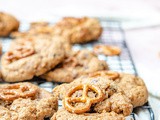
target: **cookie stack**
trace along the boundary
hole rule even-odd
[[[126,116],[130,115],[135,107],[142,106],[147,102],[148,96],[148,91],[142,79],[130,74],[121,73],[110,71],[106,62],[98,59],[97,54],[104,54],[107,56],[119,55],[122,51],[115,46],[98,45],[94,46],[94,51],[90,51],[85,49],[77,51],[72,50],[72,46],[75,44],[85,43],[94,40],[98,40],[102,32],[102,28],[97,19],[88,17],[80,18],[67,17],[53,25],[46,22],[33,22],[28,30],[24,32],[18,32],[19,22],[12,16],[8,14],[2,13],[0,15],[0,36],[9,36],[13,39],[7,52],[2,55],[1,60],[1,76],[4,82],[20,82],[18,83],[0,85],[0,120],[43,120],[48,117],[52,120],[124,120]],[[21,81],[31,80],[35,76],[48,81],[64,83],[54,88],[52,93],[49,92],[37,86],[27,82],[23,82]],[[63,105],[63,109],[58,109],[58,101],[62,101]]]

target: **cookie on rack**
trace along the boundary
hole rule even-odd
[[[39,76],[45,73],[56,66],[58,64],[63,61],[63,60],[65,56],[65,49],[66,45],[64,43],[64,38],[59,36],[56,36],[51,39],[39,39],[33,38],[35,39],[31,39],[25,40],[28,38],[24,38],[21,40],[15,40],[11,45],[10,50],[3,55],[1,60],[2,76],[5,81],[10,82],[14,82],[28,80],[32,79],[35,76]]]
[[[123,114],[123,116],[127,116],[130,115],[133,109],[133,104],[132,106],[131,101],[123,92],[112,80],[101,77],[97,77],[95,78],[93,77],[83,76],[79,78],[68,84],[63,84],[54,88],[53,90],[53,94],[58,98],[63,101],[63,104],[64,108],[70,112],[77,113],[75,114],[86,113],[97,113],[110,112],[114,112],[118,114]],[[102,96],[101,94],[103,94],[103,97],[98,101],[95,102],[95,99],[97,99],[97,97]],[[83,108],[86,104],[87,108]],[[80,109],[79,111],[76,109]]]
[[[16,31],[18,30],[19,26],[19,21],[13,16],[7,13],[1,12],[0,13],[0,37],[3,37],[8,36],[11,32]]]
[[[71,113],[64,109],[60,109],[62,110],[58,110],[51,119],[52,120],[125,120],[124,116],[114,113],[116,112],[104,113],[100,113],[102,114],[96,113],[89,113],[77,114]]]
[[[146,87],[142,79],[133,75],[129,74],[113,72],[114,71],[98,71],[85,76],[82,76],[78,78],[72,82],[68,84],[63,84],[54,88],[53,91],[54,95],[59,99],[64,101],[66,100],[73,105],[72,100],[76,102],[80,102],[84,103],[81,97],[83,98],[84,92],[88,97],[93,98],[98,95],[95,91],[97,91],[96,89],[92,94],[90,88],[79,87],[79,85],[83,85],[87,84],[92,85],[99,87],[104,94],[105,96],[103,100],[93,104],[94,105],[89,107],[91,108],[86,111],[89,112],[90,111],[98,113],[109,112],[114,112],[118,114],[122,114],[126,116],[130,115],[134,107],[142,106],[143,105],[147,102],[148,98],[148,92]],[[84,108],[82,106],[78,106],[78,104],[79,103],[76,103],[75,108],[77,105],[79,109],[80,108]],[[66,108],[64,109],[68,110],[68,104],[63,106]],[[85,90],[83,89],[88,90],[88,93],[83,91]],[[69,95],[70,98],[68,98],[68,93]],[[69,111],[71,111],[70,108]]]
[[[108,68],[108,67],[105,61],[101,60],[98,59],[96,55],[92,52],[88,50],[78,50],[80,51],[75,51],[69,56],[60,64],[55,68],[52,70],[46,73],[41,76],[42,78],[47,80],[47,81],[64,82],[69,82],[73,81],[73,80],[81,75],[83,75],[87,74],[101,70],[107,70]]]
[[[97,20],[99,19],[94,18],[84,17],[80,18],[70,17],[65,17],[57,23],[56,24],[54,27],[54,34],[56,34],[64,36],[69,38],[70,43],[83,43],[95,40],[99,40],[98,39],[100,36],[102,32],[102,28],[99,21]]]
[[[0,87],[0,119],[5,120],[43,120],[44,118],[48,118],[50,117],[57,111],[58,107],[58,102],[56,98],[50,93],[43,89],[35,85],[30,83],[24,82],[25,83],[7,84],[1,84]]]

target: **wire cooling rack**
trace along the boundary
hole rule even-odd
[[[103,55],[98,55],[99,59],[104,60],[108,63],[110,70],[129,73],[137,75],[137,72],[133,61],[129,50],[126,43],[125,39],[125,35],[120,22],[116,21],[111,21],[107,20],[104,18],[99,18],[100,22],[103,28],[103,32],[101,36],[98,41],[94,41],[86,44],[78,45],[80,44],[75,44],[73,47],[73,49],[77,50],[82,49],[88,49],[92,50],[94,45],[96,44],[100,44],[115,45],[120,47],[122,51],[122,53],[118,56],[107,57]],[[130,116],[126,117],[126,120],[154,120],[154,114],[152,109],[148,102],[145,105],[140,107],[134,108],[133,112]],[[56,86],[60,84],[61,83],[47,82],[37,77],[35,77],[31,82],[38,85],[38,86],[47,90],[50,91]],[[2,42],[3,48],[3,52],[6,52],[9,47],[9,42],[10,44],[11,40],[10,38],[0,38]],[[23,30],[28,29],[29,25],[28,27],[29,24],[23,23],[20,29]],[[61,103],[58,105],[61,106]]]

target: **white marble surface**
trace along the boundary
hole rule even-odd
[[[0,11],[5,11],[17,16],[17,18],[24,21],[43,20],[51,20],[55,17],[70,15],[79,16],[87,15],[90,16],[102,16],[107,17],[111,19],[117,19],[122,20],[123,24],[126,29],[126,34],[127,42],[131,51],[135,64],[139,74],[145,81],[150,93],[157,96],[160,96],[160,76],[159,78],[160,70],[160,1],[156,0],[123,0],[119,1],[115,0],[11,0],[0,0]],[[156,120],[158,120],[158,116],[160,112],[160,100],[152,96],[151,95],[149,100],[156,114]]]

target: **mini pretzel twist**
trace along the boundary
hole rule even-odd
[[[11,51],[9,51],[5,54],[7,54],[6,57],[7,60],[11,62],[15,61],[16,60],[20,60],[18,59],[24,58],[33,54],[34,54],[35,51],[34,50],[32,46],[28,45],[20,45],[22,46],[17,46]]]
[[[118,55],[121,53],[121,49],[120,48],[115,46],[101,45],[97,45],[95,46],[94,47],[94,52],[96,53],[103,54],[107,56],[111,56]]]
[[[114,80],[118,78],[119,78],[119,73],[118,72],[110,71],[99,71],[97,72],[92,73],[88,76],[93,77],[95,77],[104,76],[110,79]]]
[[[78,114],[83,113],[89,110],[92,104],[96,103],[103,100],[104,99],[104,95],[100,88],[94,85],[86,84],[82,84],[78,85],[71,89],[69,91],[66,95],[63,102],[64,106],[69,112],[76,113]],[[72,97],[73,93],[74,93],[79,90],[83,90],[82,95],[81,97]],[[96,97],[92,98],[88,97],[88,92],[89,90],[93,90],[96,94]],[[76,107],[72,106],[72,103],[81,103],[79,102],[84,103],[84,106],[80,107]]]
[[[37,92],[37,88],[36,88],[33,86],[29,84],[10,84],[12,85],[7,85],[3,87],[0,88],[0,99],[7,101],[12,101],[18,98],[23,98],[34,97]]]

